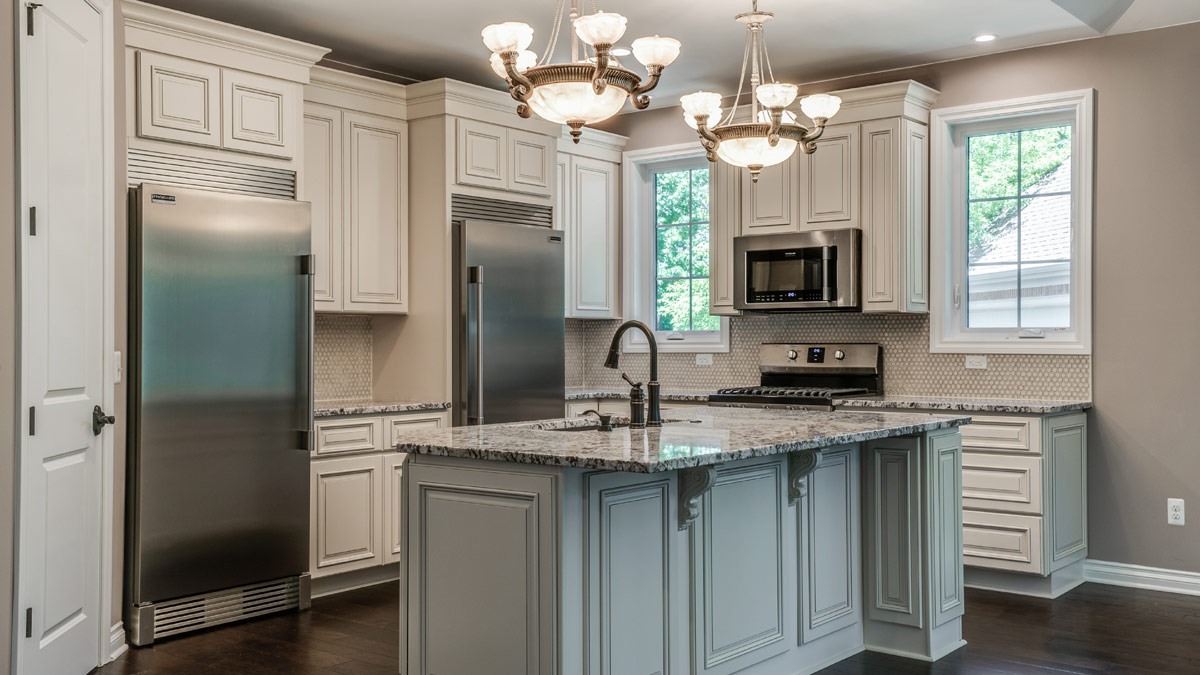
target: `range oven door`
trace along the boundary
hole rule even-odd
[[[861,233],[857,228],[758,236],[741,236],[734,239],[735,308],[748,311],[852,310],[859,309],[859,268]]]

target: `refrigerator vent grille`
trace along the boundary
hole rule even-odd
[[[250,585],[159,603],[154,606],[154,639],[162,637],[289,609],[295,609],[299,607],[300,585],[298,577],[291,577],[286,579]]]
[[[547,227],[553,227],[553,208],[548,205],[539,205],[458,194],[452,194],[452,221],[479,220]]]
[[[154,151],[130,149],[128,153],[128,180],[131,186],[147,182],[253,196],[294,199],[296,191],[296,175],[294,171],[219,160],[205,159]]]

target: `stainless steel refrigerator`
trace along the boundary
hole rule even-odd
[[[312,305],[310,207],[303,202],[225,194],[146,183],[130,190],[129,375],[125,615],[134,645],[149,644],[154,638],[275,611],[308,605],[309,453],[312,424]]]
[[[465,219],[454,223],[455,276],[454,282],[455,420],[458,425],[510,422],[563,417],[565,402],[564,288],[563,233],[546,227]]]

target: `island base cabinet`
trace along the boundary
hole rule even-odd
[[[407,572],[402,591],[401,663],[406,664],[405,675],[476,675],[483,673],[550,675],[556,672],[557,640],[557,579],[556,477],[552,471],[520,470],[521,465],[462,461],[439,465],[434,458],[423,458],[408,465],[404,473],[407,538]]]

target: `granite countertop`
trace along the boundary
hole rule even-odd
[[[567,387],[565,399],[569,401],[578,400],[603,399],[615,399],[626,400],[630,399],[629,388]],[[660,394],[660,401],[697,402],[706,402],[711,391],[707,390],[661,389]]]
[[[317,403],[314,410],[314,417],[318,418],[349,415],[394,413],[427,410],[442,410],[451,408],[451,403],[436,401],[429,402],[409,401],[384,401],[364,400],[362,401],[345,401],[334,403]]]
[[[1022,414],[1054,414],[1086,410],[1092,407],[1092,401],[1077,400],[998,399],[957,397],[886,395],[872,397],[835,399],[833,403],[837,408],[878,409],[912,409],[963,412],[984,412]]]
[[[700,407],[665,412],[663,428],[639,430],[620,428],[610,432],[592,431],[563,431],[568,428],[595,425],[595,420],[579,418],[443,429],[415,430],[406,433],[396,447],[400,452],[508,462],[647,473],[724,463],[737,460],[897,436],[912,435],[968,423],[970,417],[888,412],[823,412],[735,408]]]

